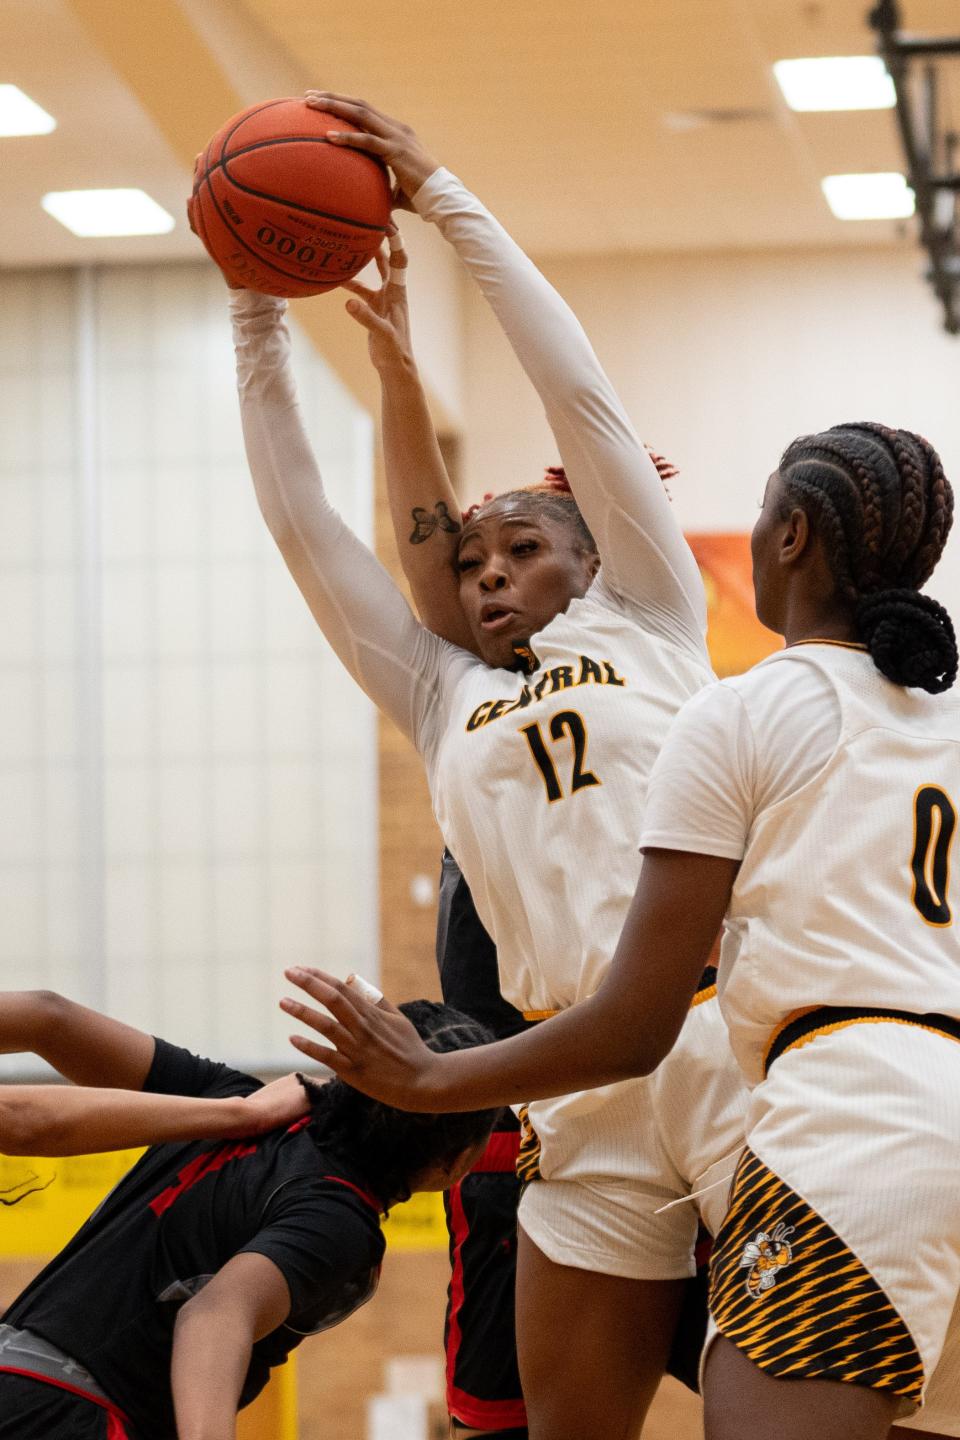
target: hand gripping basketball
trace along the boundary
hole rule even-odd
[[[393,170],[398,182],[398,188],[394,193],[394,203],[396,208],[411,208],[409,203],[422,185],[439,166],[409,126],[388,116],[362,100],[323,90],[307,90],[306,97],[307,105],[336,117],[354,127],[349,131],[329,130],[327,137],[330,143],[360,150],[383,161]]]
[[[375,153],[331,143],[330,132],[340,127],[342,119],[300,99],[282,98],[261,103],[231,118],[209,142],[195,164],[193,191],[188,206],[189,223],[215,261],[234,284],[277,296],[313,295],[337,287],[357,274],[374,255],[387,231],[392,201],[390,181],[385,165]]]

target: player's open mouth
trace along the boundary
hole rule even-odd
[[[491,606],[484,608],[481,614],[481,627],[487,633],[497,633],[505,629],[516,618],[516,612],[500,607]]]

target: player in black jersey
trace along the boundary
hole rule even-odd
[[[164,1144],[150,1148],[60,1253],[21,1294],[0,1320],[0,1440],[234,1440],[237,1410],[251,1401],[303,1337],[341,1322],[374,1293],[384,1249],[379,1216],[415,1189],[444,1189],[461,1177],[485,1147],[496,1111],[451,1117],[406,1114],[372,1101],[338,1080],[309,1084],[310,1112],[291,1124],[237,1141]],[[213,1099],[248,1096],[261,1089],[258,1080],[64,1000],[57,1000],[54,1023],[32,1030],[26,1044],[80,1083]],[[449,1007],[417,1000],[402,1008],[429,1045],[441,1051],[489,1041],[489,1032]]]
[[[519,1123],[511,1110],[503,1109],[484,1152],[469,1173],[444,1195],[450,1249],[451,1271],[445,1328],[447,1407],[458,1438],[478,1433],[488,1440],[527,1440],[527,1420],[518,1369],[515,1328],[515,1293],[518,1207],[521,1185],[515,1172],[520,1138]],[[444,1001],[488,1027],[497,1039],[509,1038],[527,1027],[521,1012],[504,1000],[500,992],[496,948],[476,913],[471,893],[451,853],[445,850],[441,870],[437,932],[437,959]]]
[[[447,1406],[458,1440],[477,1434],[485,1440],[527,1440],[527,1420],[518,1367],[515,1324],[517,1209],[522,1188],[516,1172],[521,1127],[511,1109],[503,1109],[484,1152],[468,1174],[444,1195],[452,1266],[445,1329]],[[528,1020],[500,994],[496,947],[476,913],[470,891],[450,851],[444,851],[441,869],[437,932],[437,959],[444,1001],[487,1026],[498,1039],[509,1038],[536,1023]],[[709,1236],[702,1230],[695,1251],[697,1271],[688,1281],[666,1371],[692,1390],[699,1391],[699,1359],[706,1331]]]

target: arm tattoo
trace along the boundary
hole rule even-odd
[[[414,528],[409,537],[409,544],[420,544],[429,539],[438,529],[448,533],[458,533],[462,527],[459,521],[450,514],[447,502],[439,501],[435,505],[432,513],[423,507],[414,507],[411,513],[414,521]]]

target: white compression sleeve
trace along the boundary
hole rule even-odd
[[[698,568],[673,514],[661,480],[571,309],[482,204],[449,172],[439,168],[413,197],[418,212],[437,226],[452,245],[488,300],[543,404],[575,496],[597,542],[606,586],[641,611],[646,627],[702,650],[707,611]]]
[[[247,455],[259,504],[268,526],[317,623],[341,661],[377,706],[387,713],[421,750],[431,743],[441,728],[442,675],[447,662],[462,653],[423,628],[414,618],[402,594],[373,555],[330,504],[303,423],[290,363],[290,338],[284,319],[287,302],[245,290],[230,292],[242,421]]]

